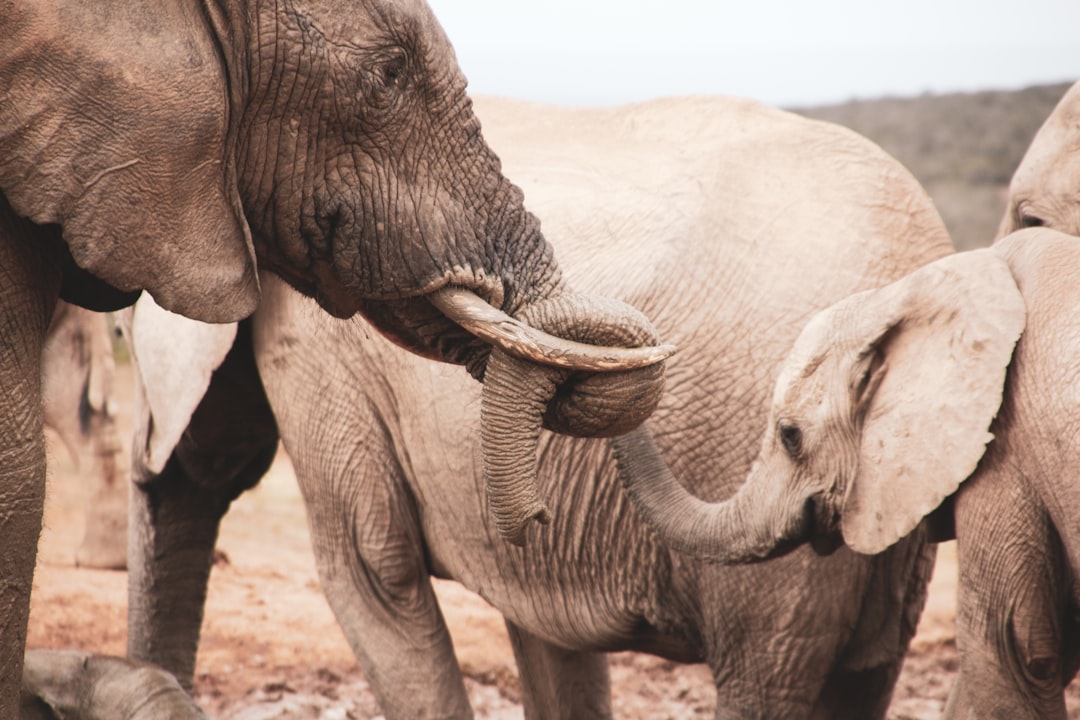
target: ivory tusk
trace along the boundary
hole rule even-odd
[[[677,348],[670,344],[638,348],[631,348],[596,346],[560,338],[532,327],[491,306],[472,292],[464,288],[447,286],[427,296],[436,308],[467,331],[517,357],[540,364],[577,370],[604,372],[630,370],[654,365],[673,355]]]

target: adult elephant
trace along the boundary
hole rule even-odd
[[[760,457],[746,484],[730,502],[712,508],[710,545],[687,548],[736,560],[762,556],[804,540],[831,542],[838,533],[848,545],[869,553],[883,550],[931,513],[948,513],[955,526],[959,565],[957,636],[960,667],[945,716],[964,720],[987,717],[1029,719],[1066,718],[1064,690],[1079,668],[1076,577],[1080,569],[1080,488],[1071,469],[1080,457],[1071,427],[1076,421],[1075,377],[1080,368],[1071,349],[1080,328],[1074,277],[1080,272],[1080,240],[1046,227],[1014,232],[988,249],[963,253],[932,264],[891,285],[847,298],[814,318],[797,341],[780,375]],[[618,441],[629,483],[643,499],[673,482],[640,430]]]
[[[636,648],[684,662],[709,662],[717,682],[717,718],[882,717],[924,599],[934,553],[920,535],[873,559],[843,551],[826,560],[801,551],[766,568],[733,569],[696,562],[668,549],[645,526],[621,490],[607,444],[538,431],[543,404],[526,394],[502,403],[489,382],[483,392],[439,367],[417,361],[378,338],[363,321],[336,322],[319,314],[311,302],[268,279],[257,315],[220,343],[225,360],[213,374],[182,350],[179,331],[141,334],[140,327],[165,328],[152,305],[140,302],[134,313],[134,347],[149,404],[142,425],[183,438],[165,466],[197,468],[204,485],[223,479],[238,488],[237,475],[214,475],[214,458],[246,444],[240,434],[276,422],[304,492],[323,588],[388,717],[469,717],[463,682],[428,576],[456,578],[505,614],[519,666],[528,718],[610,716],[606,651]],[[802,323],[816,309],[857,289],[880,285],[953,250],[943,225],[923,190],[898,163],[852,132],[745,101],[717,97],[672,99],[613,109],[564,109],[489,98],[476,103],[488,136],[538,212],[574,285],[640,305],[681,349],[668,363],[668,388],[653,418],[662,451],[694,492],[716,500],[733,492],[749,468],[776,368]],[[490,512],[484,469],[490,477],[508,469],[512,486],[527,486],[538,468],[535,496],[547,506],[552,523],[523,525],[523,548],[503,543]],[[155,389],[177,364],[209,382],[166,384],[197,389],[194,400],[154,403]],[[479,438],[520,451],[520,459],[496,463]],[[143,430],[143,457],[172,450]],[[143,589],[179,598],[169,580]],[[214,426],[215,407],[228,407],[234,420]],[[254,355],[263,386],[250,380]]]
[[[493,335],[467,321],[489,341],[476,339],[439,311],[450,300],[439,289],[456,285],[510,314],[542,314],[544,320],[566,325],[546,300],[568,296],[549,245],[482,138],[449,43],[423,0],[298,0],[290,2],[172,0],[134,9],[127,3],[32,0],[0,4],[0,260],[4,280],[0,285],[0,456],[0,710],[0,719],[14,716],[43,498],[44,474],[40,359],[46,330],[58,295],[99,310],[127,303],[143,288],[168,309],[207,321],[235,321],[252,313],[260,298],[255,259],[339,317],[361,311],[380,329],[416,353],[465,364],[482,376]],[[602,311],[577,308],[576,315],[624,331],[629,321],[643,338],[651,332],[637,319],[601,317]],[[512,352],[522,353],[521,343],[501,341]]]

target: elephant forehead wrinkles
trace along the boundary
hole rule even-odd
[[[337,0],[283,0],[279,3],[280,11],[302,19],[312,36],[318,35],[320,39],[340,47],[362,50],[377,46],[380,38],[390,38],[400,41],[413,39],[430,34],[440,38],[441,34],[433,35],[434,17],[425,3],[414,0],[362,0],[345,3]]]

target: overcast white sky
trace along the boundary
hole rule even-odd
[[[742,0],[428,0],[456,49],[472,93],[498,94],[562,104],[611,104],[673,94],[698,92],[742,95],[789,107],[895,95],[1010,88],[1080,79],[1080,0]]]

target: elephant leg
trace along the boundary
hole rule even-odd
[[[129,582],[128,655],[133,659],[151,662],[172,673],[186,690],[191,688],[208,583],[220,521],[233,499],[259,482],[272,463],[279,442],[276,426],[254,364],[249,326],[242,322],[233,348],[216,372],[183,437],[160,474],[152,474],[139,462],[134,462],[129,524]],[[146,436],[135,440],[145,445]]]
[[[827,679],[812,717],[833,720],[882,720],[886,717],[893,691],[928,595],[928,588],[936,557],[937,545],[927,542],[927,529],[925,523],[904,539],[870,560],[872,567],[870,579],[862,594],[864,599],[855,631],[845,651],[843,664],[835,668]]]
[[[110,569],[125,569],[127,564],[128,484],[121,478],[99,482],[93,479],[94,485],[87,488],[88,495],[84,534],[75,556],[76,565],[80,567]]]
[[[39,393],[35,379],[37,372],[32,351],[25,352],[0,339],[0,368],[4,369],[0,383],[0,522],[0,658],[0,719],[16,718],[19,689],[29,614],[29,603],[44,503],[45,473],[45,452]],[[0,328],[10,328],[12,318],[0,316]],[[6,316],[9,308],[5,305],[0,312]],[[13,353],[30,357],[12,358]]]
[[[86,434],[90,437],[90,447],[79,464],[80,472],[84,477],[86,496],[85,528],[82,540],[76,551],[76,564],[81,567],[113,569],[126,569],[126,560],[128,514],[128,482],[129,468],[123,452],[121,438],[115,421],[106,407],[90,410]]]
[[[885,718],[895,684],[902,667],[902,657],[894,662],[859,671],[841,670],[834,672],[828,680],[813,714],[812,718],[824,720],[872,720]]]
[[[40,364],[46,331],[59,294],[60,276],[54,268],[55,246],[48,238],[31,237],[36,234],[35,227],[14,217],[0,193],[0,720],[15,720],[19,711],[20,685],[34,571],[44,503],[46,465]]]
[[[508,621],[506,623],[520,678],[526,720],[597,718],[612,718],[610,676],[606,654],[567,650],[549,643]]]
[[[392,450],[392,442],[384,424],[365,413],[361,423],[353,419],[329,427],[326,423],[294,422],[297,432],[315,432],[298,442],[299,434],[291,437],[285,420],[282,425],[283,441],[291,456],[306,503],[320,581],[330,605],[387,718],[473,718],[462,674],[431,582],[414,497],[405,489],[402,469]]]
[[[79,466],[84,479],[87,498],[84,535],[76,553],[76,564],[82,567],[117,569],[126,569],[126,561],[129,489],[127,480],[130,470],[117,422],[112,413],[112,366],[110,362],[107,368],[90,370],[102,374],[108,370],[110,376],[102,398],[90,398],[90,394],[97,395],[89,386],[83,391],[80,406],[80,418],[85,418],[83,439],[86,444]],[[102,343],[109,343],[106,350],[111,361],[111,340],[107,326],[102,328],[103,336],[96,339]],[[105,326],[105,318],[99,316],[100,323]]]

